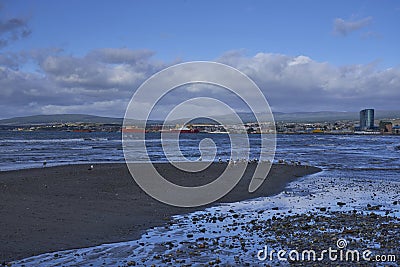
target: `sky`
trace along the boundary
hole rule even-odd
[[[305,0],[301,1],[143,1],[11,0],[2,0],[0,6],[0,118],[42,114],[79,113],[104,116],[123,117],[128,103],[138,87],[152,75],[174,64],[191,61],[215,61],[237,68],[256,82],[273,110],[277,112],[326,111],[358,111],[364,108],[373,108],[383,110],[400,110],[400,35],[398,29],[400,22],[400,1],[344,1],[340,0],[318,1]],[[166,100],[157,108],[161,113],[166,112],[178,102],[190,98],[193,90],[187,89],[173,95],[174,103]],[[192,96],[211,96],[230,102],[224,90],[211,90],[205,89]],[[217,109],[207,108],[208,112],[218,113]]]

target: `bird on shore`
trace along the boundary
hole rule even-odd
[[[89,170],[91,170],[95,167],[92,165],[90,165],[88,169]]]
[[[46,159],[45,161],[44,159],[43,166],[44,167],[46,167],[47,163]]]
[[[200,156],[198,160],[198,161],[202,161],[202,157]]]

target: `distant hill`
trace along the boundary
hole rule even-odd
[[[83,114],[59,114],[55,115],[38,115],[22,117],[18,117],[7,119],[0,120],[0,125],[20,126],[29,125],[40,125],[62,123],[91,123],[114,124],[122,124],[122,118],[117,118],[96,116]]]
[[[122,125],[123,119],[119,118],[105,117],[81,114],[58,114],[56,115],[39,115],[23,117],[18,117],[0,120],[0,125],[11,126],[41,125],[63,123],[90,123],[113,124],[118,124]],[[359,120],[359,112],[340,112],[323,111],[319,112],[308,112],[286,113],[278,112],[274,113],[274,120],[277,122],[328,122],[342,120]],[[400,119],[400,111],[383,111],[375,110],[375,120],[390,119]],[[254,122],[255,118],[253,114],[249,113],[239,113],[239,115],[244,122]],[[208,119],[200,118],[192,121],[192,123],[207,123],[212,122]],[[229,116],[216,116],[215,119],[227,122],[230,121]],[[188,121],[188,119],[185,118],[168,122],[172,124]],[[262,120],[268,117],[264,114],[257,114],[261,120]],[[147,122],[150,124],[162,123],[162,121],[155,121],[157,120]],[[133,124],[138,121],[132,120]]]
[[[276,122],[326,122],[342,120],[359,120],[359,112],[336,112],[322,111],[320,112],[309,112],[287,113],[280,113],[274,114],[274,118]]]

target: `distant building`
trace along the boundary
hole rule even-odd
[[[400,134],[400,126],[398,125],[394,126],[392,128],[392,133],[395,134]]]
[[[383,134],[391,134],[393,129],[393,127],[392,122],[382,121],[380,121],[379,126],[380,132]]]
[[[374,129],[374,109],[365,109],[360,111],[360,130],[369,130]]]

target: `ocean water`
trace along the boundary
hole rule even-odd
[[[123,161],[123,156],[121,144],[121,136],[117,133],[85,133],[63,132],[28,132],[6,131],[0,131],[0,147],[1,151],[0,160],[0,171],[27,168],[41,167],[43,162],[47,161],[48,165],[72,164],[88,162],[119,162]]]
[[[181,255],[178,261],[168,263],[172,266],[183,260],[185,264],[202,265],[216,258],[229,265],[247,262],[254,267],[272,262],[261,262],[254,256],[262,246],[263,239],[256,233],[251,233],[238,227],[225,227],[232,224],[247,225],[254,219],[264,220],[289,211],[293,214],[303,214],[315,211],[324,206],[330,211],[366,211],[367,205],[381,205],[380,209],[375,212],[395,218],[400,218],[399,205],[393,204],[400,199],[400,136],[325,135],[277,135],[277,143],[275,161],[282,159],[288,162],[297,161],[323,168],[322,172],[301,178],[289,184],[285,191],[275,196],[221,205],[191,214],[176,216],[173,224],[168,227],[161,227],[150,229],[138,240],[114,244],[107,244],[91,248],[77,249],[59,252],[56,259],[53,252],[15,262],[15,266],[96,266],[101,265],[112,266],[127,265],[130,261],[146,266],[153,264],[157,265],[168,265],[165,261],[165,255]],[[35,167],[40,167],[45,159],[49,165],[101,162],[124,162],[119,133],[37,133],[2,132],[0,144],[1,150],[0,170],[4,170]],[[180,140],[180,146],[183,154],[194,161],[200,156],[199,143],[201,139],[212,138],[217,146],[217,156],[224,160],[230,157],[229,138],[223,134],[183,134]],[[233,242],[238,235],[245,244],[247,253],[239,246],[204,250],[200,253],[188,255],[182,254],[190,240],[205,238],[223,240]],[[151,160],[161,162],[167,160],[160,150],[159,134],[149,134],[147,138],[147,147]],[[242,215],[235,223],[229,217],[222,223],[211,223],[206,219],[212,216],[222,216],[230,210]],[[257,146],[259,142],[258,136],[250,136],[251,157],[259,157]],[[199,224],[193,225],[194,217],[207,231],[199,231]],[[343,207],[336,205],[338,201],[346,203]],[[275,245],[279,247],[279,240],[275,239]],[[261,214],[259,210],[268,211]],[[171,242],[176,245],[170,247]]]
[[[369,170],[374,172],[372,176],[376,175],[375,171],[382,171],[381,175],[388,177],[400,170],[400,136],[374,136],[352,135],[277,135],[277,145],[275,155],[275,160],[281,159],[299,161],[321,167],[326,170],[350,172],[360,172],[365,171],[367,176]],[[110,133],[106,132],[90,133],[58,132],[22,132],[0,131],[0,171],[36,167],[41,167],[43,162],[47,162],[48,166],[55,165],[100,162],[124,162],[121,140],[121,133]],[[210,152],[210,157],[203,159],[216,161],[220,156],[222,160],[230,159],[230,141],[228,135],[224,134],[181,134],[179,142],[181,153],[191,160],[197,160],[201,154],[199,147],[200,141],[204,139],[212,139],[217,147],[215,159]],[[146,152],[153,162],[166,162],[167,160],[162,150],[159,133],[146,134],[146,143],[147,151],[135,151],[137,160],[142,161]],[[257,158],[261,155],[258,147],[260,143],[259,135],[249,135],[250,149],[250,158]],[[234,159],[242,157],[242,152],[234,151],[232,157]],[[213,147],[202,147],[206,152]],[[174,140],[168,140],[167,134],[166,145]]]

